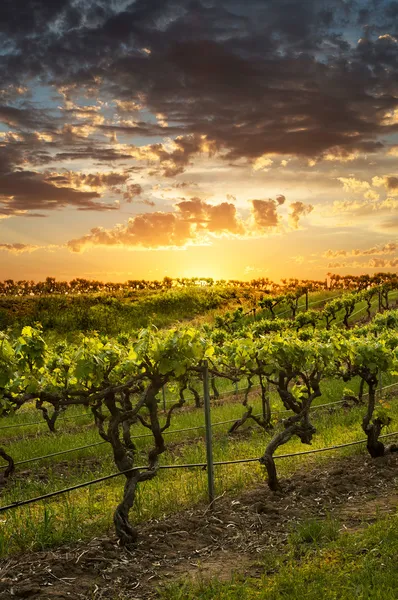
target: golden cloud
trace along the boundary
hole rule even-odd
[[[289,212],[289,223],[294,229],[298,229],[299,225],[299,221],[302,216],[306,216],[310,214],[314,209],[313,205],[307,204],[307,205],[300,201],[290,203]]]
[[[67,245],[70,250],[78,252],[88,247],[100,246],[128,247],[145,249],[166,248],[179,248],[189,245],[209,244],[216,237],[224,236],[249,238],[259,233],[266,234],[279,227],[281,217],[276,210],[285,202],[285,196],[279,195],[276,199],[260,200],[252,200],[250,217],[245,220],[237,211],[235,204],[227,202],[212,204],[197,197],[177,202],[174,212],[157,212],[142,214],[130,218],[126,224],[122,224],[110,229],[99,227],[93,228],[87,235],[69,241]],[[292,203],[290,216],[296,227],[300,217],[311,212],[312,206],[301,203]]]

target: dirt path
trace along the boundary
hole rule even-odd
[[[311,516],[321,518],[329,514],[339,518],[346,528],[355,530],[364,522],[370,522],[382,513],[395,511],[398,503],[398,453],[375,461],[363,455],[334,460],[317,467],[307,465],[307,472],[301,470],[285,482],[283,495],[272,494],[265,485],[246,492],[238,497],[224,496],[218,500],[214,512],[202,506],[176,514],[164,520],[154,520],[140,527],[140,540],[137,547],[131,551],[118,547],[113,537],[97,538],[88,543],[62,547],[54,551],[28,554],[0,562],[0,599],[27,598],[34,600],[69,599],[116,600],[118,593],[124,592],[128,600],[144,600],[156,597],[156,588],[173,578],[192,577],[202,574],[228,579],[234,571],[253,574],[257,572],[256,562],[263,552],[271,548],[282,548],[294,523]]]

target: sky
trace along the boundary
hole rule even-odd
[[[77,277],[101,280],[160,279],[165,276],[247,280],[262,277],[278,280],[284,277],[324,279],[328,273],[353,274],[398,271],[398,0],[2,0],[0,7],[0,279],[42,280],[49,275],[66,281]]]

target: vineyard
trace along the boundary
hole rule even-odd
[[[202,308],[194,321],[126,330],[111,334],[89,329],[63,335],[36,322],[29,324],[16,322],[0,331],[0,419],[2,471],[0,478],[0,556],[5,559],[21,552],[55,547],[107,534],[111,525],[122,548],[134,549],[146,521],[170,515],[204,502],[211,514],[224,494],[235,495],[264,481],[276,498],[290,494],[285,481],[303,467],[312,468],[345,456],[347,468],[365,448],[371,461],[398,451],[398,405],[394,393],[398,385],[398,310],[394,309],[398,295],[398,280],[386,273],[373,278],[331,279],[336,285],[325,291],[318,282],[289,281],[278,287],[264,281],[247,286],[230,285],[216,288],[223,301]],[[11,301],[10,283],[3,282],[3,292]]]

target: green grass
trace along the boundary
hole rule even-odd
[[[289,536],[289,542],[292,548],[296,551],[301,551],[310,544],[319,546],[327,542],[332,541],[338,538],[340,526],[338,521],[329,517],[324,520],[319,520],[314,518],[310,518],[303,521],[293,529]]]
[[[36,548],[43,548],[102,534],[111,527],[113,511],[122,494],[123,481],[122,477],[49,500],[0,514],[2,525],[0,532],[0,556]],[[19,472],[2,494],[1,505],[32,497],[109,474],[116,471],[108,444],[18,467]],[[161,472],[155,479],[140,486],[132,516],[136,524],[151,518],[161,518],[185,507],[206,501],[207,475],[202,469],[192,468]],[[72,425],[64,423],[59,433],[53,434],[45,430],[30,437],[25,428],[18,439],[9,439],[6,449],[18,460],[50,453],[100,440],[95,428],[86,424],[73,430],[63,429]],[[359,425],[365,408],[359,407],[348,410],[339,409],[331,413],[322,409],[314,413],[313,421],[317,429],[312,449],[363,439],[364,435]],[[226,436],[229,424],[214,428],[214,460],[219,461],[253,457],[257,458],[263,453],[270,436],[258,428],[246,425],[241,429],[244,433],[237,436]],[[228,492],[234,495],[265,480],[265,470],[256,462],[244,464],[216,466],[216,493]],[[201,431],[188,431],[167,436],[169,449],[161,458],[161,464],[205,463],[205,448]],[[308,468],[339,455],[350,455],[364,450],[362,446],[353,446],[345,449],[299,457],[292,457],[277,461],[278,472],[282,479],[304,466]],[[203,424],[203,410],[193,410],[174,415],[172,430]],[[213,422],[240,417],[243,411],[241,404],[229,402],[212,408]],[[340,399],[344,383],[337,381],[325,382],[321,403]],[[137,439],[139,454],[138,464],[146,464],[146,453],[150,446],[149,438]],[[295,438],[279,450],[281,454],[308,450]],[[391,402],[392,432],[398,419],[398,401]],[[261,403],[258,397],[253,403],[258,411]],[[273,393],[271,401],[278,408],[277,397]],[[143,433],[142,428],[136,427],[137,433]],[[90,415],[83,418],[90,422]],[[358,382],[352,382],[355,388]]]
[[[34,297],[0,297],[0,329],[12,328],[17,331],[23,326],[41,322],[50,342],[53,337],[57,342],[62,335],[72,339],[80,331],[98,331],[113,335],[148,326],[151,323],[160,328],[167,327],[189,320],[194,326],[205,320],[210,321],[217,315],[242,305],[245,310],[252,306],[248,292],[224,286],[194,287],[157,291],[142,290],[133,292],[129,295],[120,292],[74,295],[69,296],[53,295]],[[310,293],[310,308],[322,308],[324,301],[334,298],[345,292],[341,290],[325,291]],[[357,303],[355,311],[364,310],[349,321],[353,323],[364,316],[366,303]],[[275,309],[276,316],[289,317],[291,312],[284,304]],[[269,311],[258,310],[256,318],[270,317]],[[390,294],[392,305],[396,299],[398,291]],[[306,308],[303,298],[299,305],[299,312]],[[246,321],[252,321],[253,317],[247,317]],[[377,301],[372,304],[376,310]],[[341,310],[340,321],[344,315]]]
[[[312,522],[310,530],[323,533],[311,542],[305,534],[303,540],[303,529],[308,532],[308,526],[299,525],[295,534],[295,541],[282,553],[269,553],[263,560],[264,574],[258,578],[244,578],[237,576],[233,580],[226,583],[214,580],[195,583],[174,583],[159,592],[159,597],[163,600],[268,600],[346,600],[395,600],[398,596],[398,584],[396,558],[398,550],[398,516],[394,515],[380,520],[361,531],[353,533],[338,533],[338,522]],[[329,536],[332,525],[333,537]]]
[[[109,334],[116,334],[123,331],[127,332],[153,324],[158,327],[165,327],[199,315],[210,313],[227,305],[236,303],[237,292],[234,288],[219,286],[209,288],[191,287],[184,289],[177,289],[157,291],[133,291],[130,296],[120,293],[106,293],[65,296],[52,295],[37,297],[0,297],[0,330],[10,327],[17,330],[26,325],[33,325],[38,322],[42,324],[44,331],[58,335],[72,334],[82,331],[98,331]]]

